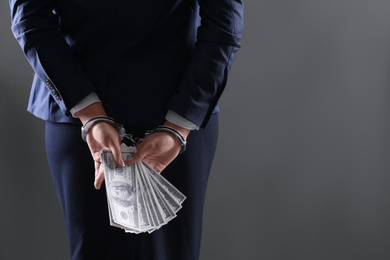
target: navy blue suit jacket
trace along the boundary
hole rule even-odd
[[[185,118],[202,127],[206,126],[211,114],[218,110],[218,101],[226,84],[228,72],[235,54],[238,48],[243,26],[243,4],[241,0],[152,0],[148,1],[120,0],[10,0],[12,23],[12,30],[36,74],[32,87],[28,110],[38,117],[48,121],[80,123],[69,114],[71,108],[93,91],[97,93],[107,113],[121,123],[127,125],[157,124],[162,122],[168,109],[172,110]]]

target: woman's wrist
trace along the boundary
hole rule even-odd
[[[79,118],[83,125],[89,120],[92,118],[99,116],[107,116],[107,115],[101,103],[100,102],[96,102],[75,113],[75,117],[76,116]]]
[[[121,128],[121,126],[117,124],[117,123],[113,118],[106,116],[95,116],[97,117],[93,117],[86,122],[82,127],[81,129],[81,133],[82,139],[86,142],[87,142],[86,137],[88,133],[89,130],[96,124],[102,122],[104,122],[114,127],[118,132],[118,134]]]
[[[187,139],[187,138],[191,130],[181,127],[168,121],[167,121],[163,124],[166,126],[172,127],[173,128],[179,132],[180,132],[180,134],[185,138],[183,139]]]
[[[190,131],[189,129],[179,126],[168,121],[167,121],[162,125],[158,126],[152,131],[155,132],[165,132],[175,137],[181,148],[179,153],[183,153],[186,149],[187,144],[186,140]]]

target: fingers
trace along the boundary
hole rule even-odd
[[[104,122],[101,122],[94,125],[88,133],[87,136],[87,141],[89,146],[92,153],[99,152],[103,149],[108,149],[114,154],[114,159],[118,165],[122,166],[124,164],[120,162],[121,156],[121,150],[120,145],[121,141],[118,133],[114,127]]]
[[[109,144],[109,150],[112,152],[113,156],[114,159],[117,165],[123,168],[124,166],[125,168],[125,164],[122,157],[122,152],[119,143],[113,143]]]
[[[161,132],[162,133],[154,133],[145,138],[137,147],[137,151],[132,158],[127,160],[126,163],[131,164],[137,163],[142,160],[146,162],[158,172],[161,172],[169,165],[171,161],[175,159],[179,152],[180,148],[178,144],[176,139],[171,136],[170,134]]]
[[[94,185],[97,190],[99,190],[100,189],[102,184],[104,180],[104,171],[102,166],[100,162],[96,161],[95,162],[95,178]]]
[[[104,170],[102,166],[101,161],[100,152],[98,153],[96,153],[93,155],[95,167],[95,179],[94,184],[95,188],[99,190],[104,180]],[[124,167],[125,167],[125,165],[123,161],[122,156],[121,150],[119,150],[119,155],[118,152],[117,148],[121,149],[118,147],[113,147],[110,149],[112,152],[115,159],[115,155],[116,156],[121,158],[114,161],[119,161],[120,164],[118,164],[119,166]]]
[[[142,146],[137,146],[137,152],[130,158],[126,160],[126,163],[129,164],[134,164],[138,162],[139,162],[145,158],[148,154],[149,153],[147,149],[142,149]]]
[[[117,131],[111,125],[105,124],[101,129],[105,134],[101,136],[103,136],[102,144],[112,152],[113,156],[114,159],[117,165],[123,168],[125,165],[122,158],[122,154],[120,145],[121,141]]]
[[[125,165],[122,158],[122,154],[120,144],[120,138],[117,131],[110,125],[103,122],[102,123],[98,123],[91,128],[87,135],[87,141],[93,158],[95,162],[95,178],[94,185],[96,189],[100,189],[102,184],[104,180],[104,174],[103,167],[101,167],[101,161],[100,154],[102,149],[107,149],[111,151],[113,155],[114,160],[119,167],[125,167]]]

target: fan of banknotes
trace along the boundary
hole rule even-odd
[[[160,174],[144,162],[128,165],[124,168],[119,167],[115,162],[111,152],[103,150],[101,154],[102,162],[104,169],[105,181],[108,203],[108,207],[111,225],[123,229],[127,232],[134,233],[152,232],[158,229],[176,217],[176,213],[181,209],[182,204],[186,197]],[[124,162],[136,152],[136,148],[122,144],[121,148]]]

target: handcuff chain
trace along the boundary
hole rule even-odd
[[[121,125],[118,124],[118,133],[122,142],[126,141],[125,140],[125,138],[129,140],[132,144],[134,146],[138,145],[142,140],[142,138],[135,137],[131,134],[127,134],[125,128]]]

